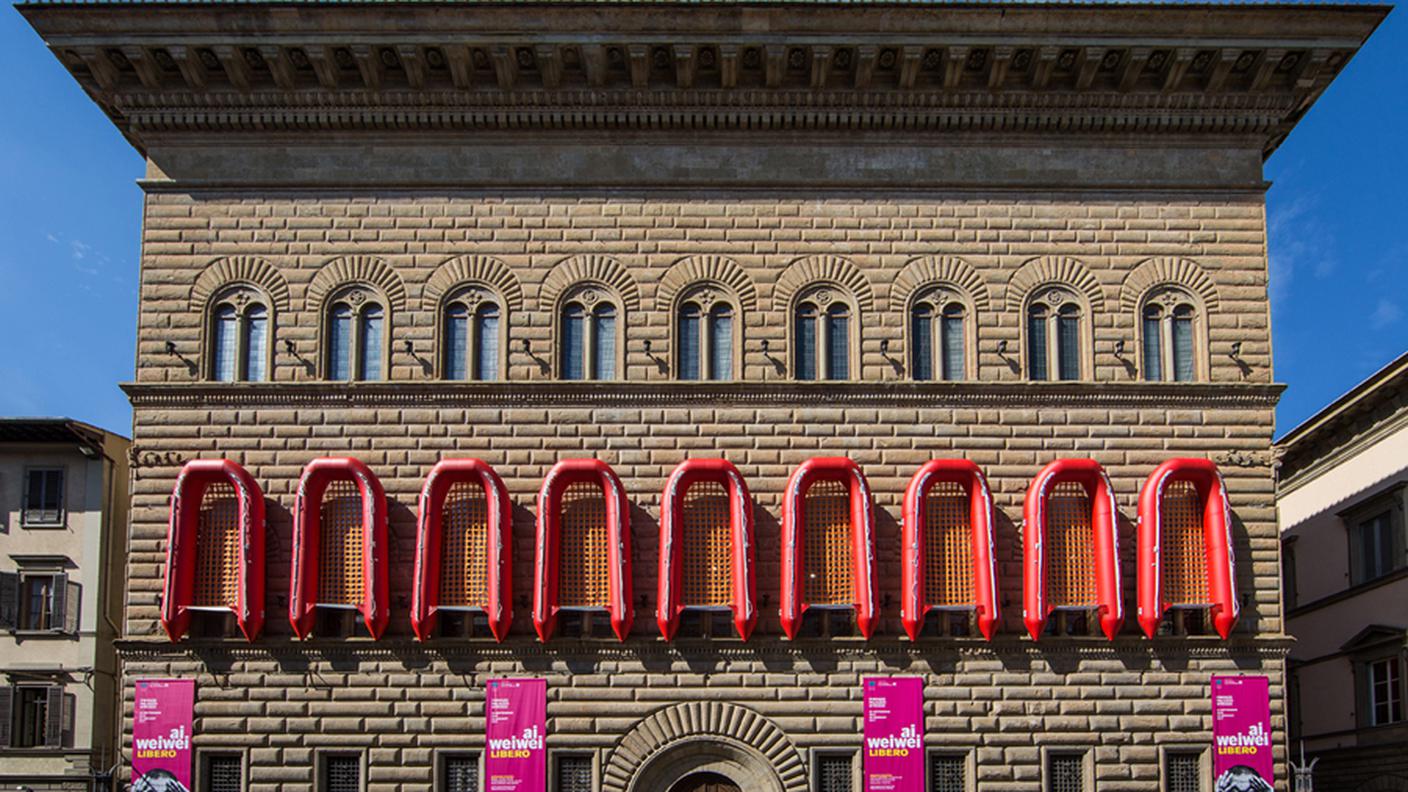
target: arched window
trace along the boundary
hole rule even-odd
[[[1145,303],[1141,313],[1141,360],[1145,381],[1191,382],[1198,379],[1198,357],[1196,353],[1198,332],[1197,323],[1199,313],[1190,296],[1180,290],[1169,288],[1151,296]]]
[[[610,380],[616,378],[620,364],[619,321],[620,309],[611,296],[599,288],[588,286],[575,291],[561,307],[559,319],[559,377],[568,380]]]
[[[962,380],[968,378],[967,349],[967,307],[942,290],[936,289],[923,293],[910,307],[910,372],[915,380],[926,381],[941,379],[947,381]]]
[[[448,380],[490,381],[500,379],[501,321],[501,311],[498,301],[484,290],[470,286],[457,292],[443,303],[442,351],[442,378]]]
[[[676,370],[680,380],[728,380],[736,377],[733,370],[734,348],[734,307],[708,286],[694,290],[678,305],[676,325]]]
[[[1084,337],[1087,314],[1083,307],[1070,292],[1060,288],[1053,288],[1042,292],[1028,305],[1026,313],[1027,371],[1029,379],[1039,381],[1055,379],[1064,381],[1079,380],[1086,375]]]
[[[831,285],[817,287],[805,293],[794,309],[793,341],[794,345],[794,377],[799,380],[846,380],[851,378],[855,350],[853,344],[856,335],[852,326],[856,308]]]
[[[363,289],[355,288],[338,295],[329,308],[326,330],[327,346],[324,363],[328,379],[336,381],[374,381],[383,379],[384,363],[386,352],[386,310],[379,300]]]
[[[226,294],[217,300],[211,313],[209,352],[209,376],[212,380],[225,382],[242,381],[264,381],[267,377],[269,357],[269,311],[265,303],[251,290],[242,288]]]

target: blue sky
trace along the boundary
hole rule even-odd
[[[66,415],[128,434],[131,410],[116,383],[133,377],[141,194],[136,185],[143,163],[12,8],[0,9],[0,170],[0,337],[9,340],[0,356],[0,415]],[[1278,409],[1278,434],[1283,433],[1408,348],[1408,153],[1408,71],[1395,56],[1408,49],[1408,13],[1401,10],[1390,17],[1268,163],[1265,172],[1274,185],[1268,196],[1276,379],[1290,386]]]

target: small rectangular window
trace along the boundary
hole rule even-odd
[[[942,345],[943,349],[942,370],[943,379],[947,381],[959,381],[965,379],[964,348],[964,320],[961,314],[956,315],[946,311],[942,321]]]
[[[593,792],[593,761],[591,756],[586,754],[563,754],[556,757],[553,781],[553,792]]]
[[[1064,309],[1058,319],[1058,349],[1059,353],[1058,366],[1058,376],[1061,381],[1079,380],[1081,375],[1080,366],[1081,343],[1080,338],[1080,319],[1075,315],[1069,315]]]
[[[1028,319],[1028,345],[1027,354],[1029,379],[1036,381],[1044,381],[1049,378],[1048,365],[1048,320],[1044,311],[1033,310]]]
[[[64,519],[63,497],[64,481],[64,471],[60,469],[32,469],[27,472],[25,495],[22,513],[22,525],[27,526],[57,526],[62,524]]]
[[[459,754],[445,757],[442,764],[439,788],[440,792],[479,792],[480,788],[479,779],[479,756],[470,754]]]
[[[1359,535],[1362,576],[1359,582],[1366,582],[1374,580],[1387,574],[1395,568],[1394,548],[1391,513],[1384,511],[1359,522],[1357,529]]]
[[[18,609],[15,627],[20,631],[77,633],[80,608],[81,587],[77,583],[69,581],[67,575],[62,573],[35,573],[22,571],[18,577]]]
[[[928,792],[967,792],[967,758],[962,755],[934,753],[929,756]]]
[[[851,754],[826,753],[816,755],[815,762],[816,783],[814,792],[850,792],[854,789],[853,760]]]
[[[1371,725],[1378,726],[1402,722],[1404,717],[1402,661],[1397,655],[1368,663],[1369,701],[1371,720]]]
[[[1044,786],[1045,792],[1085,792],[1085,758],[1083,754],[1071,753],[1052,753],[1047,756]]]
[[[244,792],[242,757],[238,754],[205,754],[202,759],[201,778],[201,792]]]
[[[0,745],[18,748],[58,748],[72,745],[75,696],[66,694],[62,685],[24,684],[0,690],[0,716],[6,720],[0,732],[8,733],[8,741],[0,741]]]
[[[320,792],[361,792],[361,758],[355,755],[328,755],[323,758]]]
[[[1164,792],[1201,792],[1202,766],[1202,754],[1197,751],[1169,751],[1165,758],[1163,788]]]

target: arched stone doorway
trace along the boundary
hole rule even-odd
[[[719,702],[693,702],[665,707],[644,718],[618,742],[608,758],[603,771],[603,792],[768,792],[807,792],[806,770],[799,753],[784,733],[771,721],[752,710],[736,704]]]
[[[739,786],[728,778],[720,774],[711,772],[703,772],[689,775],[678,782],[668,792],[742,792]]]

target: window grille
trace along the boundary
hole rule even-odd
[[[942,377],[948,381],[964,380],[966,373],[964,359],[964,310],[959,304],[952,304],[944,309],[942,320]]]
[[[733,377],[732,365],[733,337],[733,310],[728,304],[717,304],[710,310],[709,321],[710,348],[709,353],[709,379],[714,380],[727,380]]]
[[[1201,757],[1198,752],[1171,752],[1166,755],[1165,769],[1164,792],[1200,792],[1202,772],[1201,767]]]
[[[928,792],[966,792],[966,759],[963,755],[941,754],[931,754],[929,758],[930,763]]]
[[[1147,306],[1143,318],[1143,342],[1142,351],[1144,376],[1147,381],[1159,381],[1163,380],[1162,355],[1162,348],[1161,309],[1156,306]]]
[[[497,306],[491,303],[481,305],[476,316],[476,338],[475,379],[481,381],[492,381],[498,379],[499,333],[499,311]]]
[[[1064,305],[1059,311],[1058,326],[1059,380],[1080,380],[1080,319],[1079,310],[1072,305]]]
[[[205,756],[202,784],[203,792],[243,792],[244,787],[241,757],[237,755],[215,754]]]
[[[330,318],[328,363],[329,379],[336,381],[351,380],[352,369],[351,365],[352,327],[352,309],[344,304],[339,304],[334,307]]]
[[[234,487],[225,481],[209,484],[202,497],[197,529],[195,583],[191,605],[197,607],[222,607],[237,608],[239,603],[239,569],[240,557],[239,502]]]
[[[1077,754],[1055,754],[1048,756],[1046,786],[1046,792],[1084,792],[1084,756]]]
[[[324,758],[323,775],[323,788],[320,792],[361,792],[360,775],[360,758],[356,756],[328,756]]]
[[[851,792],[853,788],[852,757],[847,754],[823,754],[816,757],[817,792]]]
[[[463,304],[453,304],[447,308],[445,317],[444,338],[444,378],[448,380],[463,380],[467,378],[468,334],[468,310]]]
[[[64,513],[63,506],[64,474],[62,469],[37,469],[27,471],[26,489],[22,519],[24,525],[56,525],[63,522]]]
[[[610,599],[607,550],[608,546],[605,497],[601,486],[594,482],[577,482],[566,487],[562,494],[558,600],[561,607],[609,607]]]
[[[1173,358],[1173,377],[1175,381],[1185,382],[1194,380],[1194,327],[1193,310],[1190,306],[1182,305],[1174,310],[1171,330]]]
[[[444,759],[442,788],[443,792],[479,792],[479,760],[477,756],[451,756]]]
[[[816,365],[817,349],[817,309],[813,304],[805,303],[798,307],[795,323],[796,348],[794,354],[794,376],[800,380],[815,380],[817,376]]]
[[[844,304],[835,303],[827,310],[826,321],[826,378],[830,380],[844,380],[849,378],[849,310]]]
[[[1049,379],[1048,366],[1048,349],[1049,345],[1047,329],[1048,315],[1045,306],[1035,305],[1029,309],[1028,320],[1028,375],[1031,380],[1042,381]]]
[[[933,344],[932,340],[933,310],[929,305],[918,305],[913,308],[911,315],[911,340],[912,346],[911,375],[915,380],[926,381],[933,379]]]
[[[243,331],[244,352],[245,356],[244,367],[244,378],[249,381],[263,381],[266,377],[265,366],[267,358],[267,339],[268,317],[266,309],[262,306],[254,305],[247,309]]]
[[[1091,607],[1096,599],[1092,538],[1091,507],[1088,495],[1083,485],[1072,480],[1055,484],[1047,503],[1047,514],[1045,559],[1048,601],[1055,607]]]
[[[236,380],[237,345],[238,337],[237,330],[238,320],[236,308],[229,304],[220,306],[216,311],[214,318],[214,337],[212,345],[214,354],[213,377],[216,381],[232,381]]]
[[[358,379],[364,381],[375,381],[381,379],[381,357],[384,313],[380,306],[369,304],[362,312],[359,329],[358,358]]]
[[[580,380],[585,378],[585,338],[586,316],[585,311],[580,305],[570,304],[564,309],[562,322],[561,377],[568,380]]]
[[[458,482],[451,486],[445,498],[442,517],[441,560],[439,602],[443,606],[488,608],[487,577],[488,527],[487,503],[482,486],[475,482]]]
[[[593,341],[592,358],[593,378],[597,380],[609,380],[614,378],[616,351],[616,309],[608,304],[600,304],[593,310]]]
[[[724,485],[714,481],[700,481],[688,486],[682,504],[683,535],[682,602],[685,606],[727,606],[731,604],[731,547],[730,500]]]
[[[1207,576],[1206,546],[1203,528],[1203,514],[1202,501],[1194,484],[1188,481],[1172,481],[1165,489],[1160,508],[1160,558],[1164,602],[1172,604],[1204,605],[1210,601]]]
[[[925,598],[928,604],[938,606],[952,606],[972,604],[976,598],[974,590],[970,504],[967,492],[961,484],[946,481],[933,484],[925,496],[925,542],[927,553],[925,561]]]
[[[555,785],[555,792],[593,792],[592,759],[589,755],[560,755],[557,759]]]
[[[700,380],[700,308],[693,303],[682,306],[678,321],[677,334],[679,347],[678,352],[679,380]]]
[[[849,489],[844,481],[825,479],[812,482],[803,499],[805,601],[811,605],[851,605],[854,601],[851,538],[851,517]]]
[[[363,553],[364,531],[362,501],[355,483],[349,479],[337,479],[328,484],[321,504],[320,523],[320,555],[318,604],[360,605],[364,597]]]

